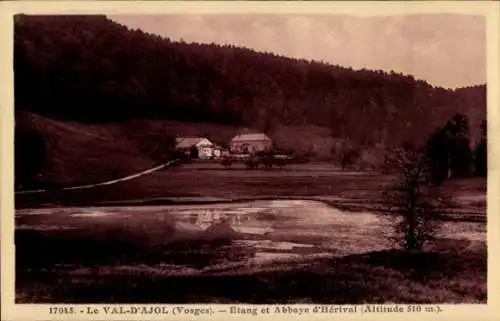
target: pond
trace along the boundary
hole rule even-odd
[[[161,249],[161,256],[156,255],[159,263],[169,263],[171,268],[179,265],[198,269],[227,264],[263,264],[278,260],[305,259],[315,256],[341,256],[391,248],[393,244],[388,239],[392,228],[380,217],[370,212],[345,212],[318,201],[294,200],[268,200],[246,202],[202,205],[62,208],[44,209],[25,209],[16,211],[16,231],[34,231],[46,238],[69,239],[80,233],[90,242],[93,237],[102,240],[120,239],[129,241],[145,249],[150,248]],[[486,238],[485,224],[464,222],[445,222],[438,233],[439,237],[483,242]]]

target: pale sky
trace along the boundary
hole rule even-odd
[[[222,44],[227,43],[290,57],[320,60],[345,67],[389,70],[406,74],[411,74],[416,78],[425,80],[433,85],[451,88],[486,83],[486,35],[485,18],[480,16],[443,14],[429,15],[387,16],[361,17],[342,15],[302,15],[238,14],[227,15],[163,14],[161,15],[142,15],[108,16],[113,20],[134,29],[139,28],[146,32],[160,35],[175,40],[182,39],[186,42],[213,43]]]

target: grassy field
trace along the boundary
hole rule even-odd
[[[391,182],[391,177],[372,172],[344,171],[328,163],[315,163],[288,165],[284,169],[264,170],[247,170],[241,165],[228,170],[223,168],[220,164],[212,162],[198,162],[177,167],[170,167],[155,173],[113,185],[84,190],[58,191],[38,194],[16,195],[16,208],[62,205],[93,205],[105,202],[140,200],[139,205],[144,203],[168,204],[173,201],[186,201],[190,199],[205,200],[216,199],[221,200],[235,200],[257,198],[313,198],[327,201],[346,210],[371,210],[377,203],[382,202],[381,193]],[[486,181],[483,177],[463,180],[451,180],[442,187],[445,192],[453,195],[456,205],[446,211],[465,215],[478,219],[485,216],[486,200]]]
[[[72,201],[102,201],[170,197],[199,197],[240,198],[252,196],[299,196],[353,194],[360,195],[368,191],[376,191],[379,185],[384,184],[384,178],[375,174],[345,173],[328,164],[313,164],[291,165],[281,170],[246,170],[243,166],[225,170],[218,163],[202,163],[188,164],[178,167],[171,167],[156,173],[114,185],[96,188],[91,190],[68,191],[62,195],[57,192],[30,196],[22,196],[18,197],[20,206],[31,200],[49,202],[66,199]]]

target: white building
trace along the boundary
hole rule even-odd
[[[176,149],[187,153],[196,158],[205,159],[209,159],[215,157],[214,149],[214,145],[211,141],[206,138],[202,137],[181,137],[176,139]],[[196,149],[197,155],[192,155],[194,149]]]

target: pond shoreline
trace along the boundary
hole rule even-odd
[[[232,198],[198,197],[173,197],[127,200],[92,202],[68,202],[68,204],[60,204],[46,203],[36,207],[24,207],[20,206],[15,208],[24,210],[35,209],[78,207],[132,207],[155,206],[185,206],[200,205],[233,204],[246,202],[267,201],[312,201],[319,202],[331,207],[348,212],[380,212],[381,207],[375,206],[384,204],[371,202],[363,203],[362,200],[324,195],[322,196],[255,196]],[[460,210],[456,209],[447,209],[442,212],[443,216],[438,219],[445,221],[456,221],[486,223],[486,213]],[[387,214],[392,211],[384,209]]]

